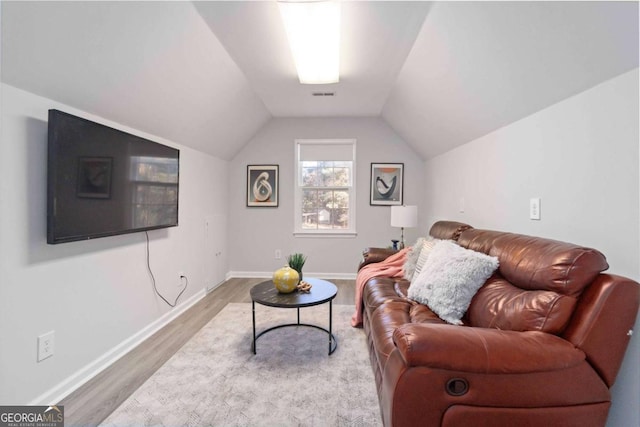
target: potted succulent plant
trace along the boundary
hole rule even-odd
[[[289,255],[287,260],[289,267],[297,271],[299,275],[301,281],[303,277],[302,269],[304,265],[307,257],[300,253],[296,253]]]

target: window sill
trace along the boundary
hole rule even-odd
[[[306,231],[301,232],[297,231],[293,233],[294,237],[299,238],[353,238],[357,237],[357,232],[353,231],[326,232],[304,232]]]

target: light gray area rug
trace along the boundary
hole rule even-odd
[[[375,382],[369,361],[366,340],[363,330],[350,327],[353,306],[333,305],[333,331],[339,345],[332,355],[328,356],[328,334],[310,327],[290,327],[273,330],[257,340],[257,356],[251,352],[252,331],[251,304],[230,303],[100,425],[107,426],[366,426],[381,426]],[[296,322],[296,310],[256,306],[257,333],[276,324]],[[301,322],[328,327],[329,305],[301,308]]]

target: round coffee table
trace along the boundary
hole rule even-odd
[[[256,342],[258,338],[270,331],[284,327],[297,326],[302,326],[315,328],[327,332],[329,339],[329,356],[337,349],[337,342],[335,337],[332,332],[332,300],[337,296],[337,287],[332,283],[324,280],[312,278],[303,278],[312,285],[310,293],[304,293],[296,291],[288,294],[279,293],[271,280],[262,282],[254,286],[250,291],[252,302],[253,334],[252,351],[256,355]],[[297,323],[291,323],[274,326],[263,331],[256,335],[256,328],[255,305],[257,303],[266,306],[281,308],[297,308]],[[319,326],[300,322],[300,308],[319,305],[329,302],[329,329]]]

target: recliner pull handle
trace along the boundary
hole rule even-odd
[[[452,396],[461,396],[467,393],[469,386],[467,380],[462,378],[453,378],[448,380],[445,387],[448,394]]]

